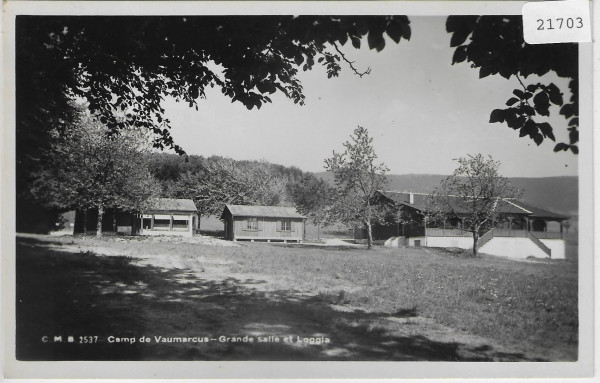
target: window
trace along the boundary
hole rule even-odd
[[[170,226],[170,218],[169,220],[165,219],[155,219],[154,222],[154,229],[157,230],[169,230]]]
[[[170,215],[160,214],[155,214],[154,217],[154,224],[153,229],[156,230],[170,230],[171,224],[171,217]]]
[[[152,218],[153,216],[149,214],[144,214],[142,217],[142,228],[145,229],[152,229]]]
[[[247,223],[246,229],[249,230],[258,230],[258,218],[254,217],[250,218],[248,218]]]
[[[188,231],[189,217],[180,215],[173,215],[173,220],[172,229],[175,231]]]
[[[281,223],[280,230],[283,231],[291,231],[291,219],[283,219],[282,221],[281,219]]]

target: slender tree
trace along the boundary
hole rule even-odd
[[[349,140],[343,144],[346,150],[342,153],[333,152],[333,156],[325,161],[325,169],[333,173],[335,184],[335,201],[331,210],[331,215],[339,221],[350,224],[363,224],[367,230],[368,249],[372,247],[373,240],[372,235],[372,224],[383,219],[386,212],[379,207],[373,200],[377,191],[383,189],[387,183],[385,175],[388,169],[383,163],[379,164],[375,162],[377,158],[373,145],[373,140],[369,135],[366,128],[358,126]]]
[[[429,219],[434,219],[440,216],[444,219],[451,217],[460,219],[464,227],[471,231],[473,238],[473,257],[477,257],[477,248],[479,237],[483,228],[491,223],[498,217],[496,208],[503,199],[518,197],[517,190],[510,186],[509,180],[499,174],[500,163],[489,156],[487,158],[479,154],[456,159],[459,165],[453,174],[442,180],[441,185],[435,189],[430,198]]]

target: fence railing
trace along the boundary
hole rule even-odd
[[[520,237],[524,238],[527,237],[527,232],[526,230],[518,229],[494,229],[494,236],[497,237]]]
[[[537,231],[531,232],[521,229],[492,229],[480,237],[479,242],[489,233],[489,238],[486,237],[488,242],[492,237],[507,237],[526,238],[532,236],[538,239],[562,239],[563,237],[562,233],[558,232],[549,232]],[[437,237],[471,237],[472,233],[469,231],[458,229],[428,228],[426,228],[425,233],[426,236]]]
[[[539,239],[561,239],[563,238],[563,234],[559,232],[548,232],[538,231],[534,231],[530,233]]]
[[[433,237],[468,237],[472,236],[472,232],[459,229],[453,229],[433,228],[426,228],[426,235]]]
[[[539,239],[562,239],[562,234],[559,232],[550,232],[536,231],[530,232],[526,230],[518,229],[494,229],[494,236],[499,237],[527,237],[531,235]]]

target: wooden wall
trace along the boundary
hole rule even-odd
[[[247,228],[248,217],[234,217],[233,232],[235,239],[279,239],[284,240],[288,239],[293,240],[302,240],[304,236],[304,223],[302,218],[291,218],[291,231],[281,231],[281,219],[262,217],[258,217],[258,226],[257,230],[251,230]]]

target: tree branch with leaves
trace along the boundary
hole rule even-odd
[[[507,79],[516,78],[518,87],[506,102],[507,108],[494,109],[490,115],[489,123],[504,123],[510,128],[519,132],[520,137],[529,136],[538,146],[546,139],[556,141],[555,128],[542,118],[550,116],[551,104],[559,108],[559,112],[566,120],[564,127],[568,132],[568,142],[557,142],[553,151],[570,151],[578,155],[579,128],[578,67],[578,45],[574,43],[532,45],[525,43],[523,37],[522,20],[521,16],[449,16],[446,23],[446,31],[452,34],[450,46],[455,48],[452,63],[470,62],[472,68],[479,69],[479,79],[492,75],[499,75]],[[541,77],[553,71],[556,76],[569,79],[568,87],[571,95],[568,101],[564,100],[562,91],[552,82],[538,82],[524,83],[532,74]]]

